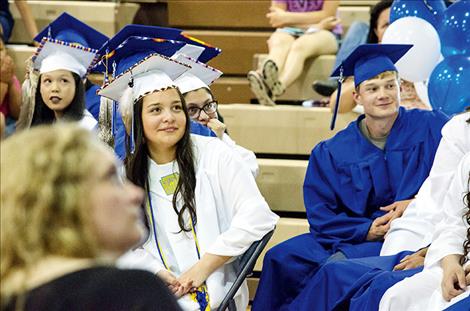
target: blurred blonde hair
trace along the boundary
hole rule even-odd
[[[104,150],[92,133],[75,125],[39,126],[12,136],[1,143],[1,221],[0,272],[2,281],[1,288],[2,301],[13,293],[4,282],[6,276],[15,271],[22,271],[26,272],[41,259],[49,255],[78,258],[95,258],[98,254],[97,246],[92,235],[91,222],[89,218],[88,201],[95,160]]]

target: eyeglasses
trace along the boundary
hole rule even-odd
[[[216,112],[217,110],[218,104],[216,100],[214,100],[206,104],[201,108],[200,108],[196,106],[192,106],[188,108],[188,112],[189,116],[193,119],[195,119],[199,118],[201,111],[204,111],[208,115]]]

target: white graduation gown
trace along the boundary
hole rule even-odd
[[[82,118],[79,122],[79,126],[86,129],[93,131],[95,131],[97,128],[98,123],[91,113],[87,110],[85,110]]]
[[[239,156],[217,138],[191,135],[191,139],[194,146],[196,162],[196,184],[195,195],[197,220],[196,231],[200,248],[201,258],[205,252],[217,255],[235,257],[244,253],[253,242],[259,240],[268,232],[273,229],[279,217],[272,212],[258,189],[254,178],[250,171]],[[149,239],[142,247],[129,252],[118,261],[119,267],[145,269],[155,273],[164,268],[155,243],[153,239],[153,232],[151,227]],[[218,306],[231,286],[236,277],[235,273],[238,261],[231,260],[213,273],[206,281],[212,308]],[[169,245],[161,245],[163,252],[171,255],[177,246],[189,248],[177,252],[187,252],[187,258],[179,258],[177,272],[185,272],[183,267],[189,267],[195,264],[197,260],[194,249],[192,238],[190,234],[179,235],[179,239],[190,239],[189,244],[183,241]],[[235,300],[238,310],[245,310],[248,303],[248,290],[245,282],[235,296]],[[192,301],[187,295],[178,300],[184,310],[199,310],[198,305]],[[168,233],[166,239],[174,241],[175,237]],[[186,263],[180,263],[186,259]]]
[[[463,216],[468,209],[463,202],[463,195],[469,191],[469,186],[468,182],[470,169],[470,151],[463,158],[457,169],[443,201],[442,221],[438,225],[433,236],[432,243],[426,255],[424,270],[421,272],[396,284],[387,290],[380,302],[380,311],[392,310],[409,311],[419,310],[434,311],[442,310],[448,307],[452,304],[468,296],[470,292],[470,287],[467,287],[465,292],[448,302],[443,299],[441,290],[442,270],[439,262],[446,256],[452,254],[463,254],[463,244],[467,237],[467,233],[468,225]]]
[[[224,133],[222,137],[222,141],[228,145],[232,150],[239,154],[239,155],[248,167],[252,173],[255,178],[257,177],[259,172],[259,168],[255,154],[251,151],[247,149],[236,144],[236,142],[232,140],[230,136],[225,133]]]
[[[425,180],[416,197],[408,206],[402,217],[395,219],[392,223],[381,250],[381,256],[393,255],[404,250],[415,251],[430,244],[435,227],[442,218],[441,211],[442,202],[447,189],[457,166],[465,153],[470,151],[470,125],[466,121],[470,116],[470,111],[456,116],[449,121],[442,129],[442,138],[435,156],[434,162],[429,177]]]

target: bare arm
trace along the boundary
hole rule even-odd
[[[198,287],[203,284],[206,279],[216,270],[228,261],[232,257],[216,255],[207,253],[206,252],[200,260],[187,271],[180,276],[178,280],[181,285],[185,288]]]
[[[3,103],[4,100],[6,95],[7,95],[9,87],[9,84],[4,82],[1,82],[0,80],[0,104]]]
[[[28,1],[20,0],[15,0],[15,3],[19,11],[24,24],[31,38],[31,41],[38,33],[38,29],[34,18],[32,14],[32,12],[27,2]]]
[[[22,96],[21,91],[21,85],[20,87],[19,82],[16,77],[15,75],[10,82],[8,91],[9,101],[8,99],[9,106],[10,116],[17,120],[19,116],[21,107]]]

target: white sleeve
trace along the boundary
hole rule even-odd
[[[459,165],[452,181],[443,201],[443,219],[438,225],[434,233],[432,243],[426,256],[425,265],[428,266],[433,265],[449,254],[463,254],[463,244],[467,237],[467,230],[468,226],[463,216],[469,208],[464,204],[463,196],[469,191],[468,179],[469,181],[470,159],[470,151],[463,158]]]
[[[470,113],[466,113],[461,115],[456,116],[447,122],[442,129],[442,137],[434,159],[433,165],[430,171],[430,177],[434,177],[451,172],[454,172],[458,164],[466,153],[470,151],[470,124],[467,124],[466,120],[470,117]]]
[[[239,154],[243,161],[248,167],[252,173],[255,178],[256,178],[259,172],[259,168],[255,154],[251,151],[236,144],[230,137],[230,136],[225,133],[224,133],[222,137],[222,141],[227,145],[234,151]]]
[[[218,187],[221,197],[221,203],[227,214],[232,218],[229,227],[216,238],[214,243],[208,248],[208,252],[216,255],[227,256],[237,256],[243,254],[253,242],[259,240],[267,233],[275,227],[279,217],[271,211],[267,203],[258,188],[254,178],[247,167],[243,164],[238,156],[228,151],[218,153],[214,161],[218,161],[216,169],[218,184],[211,187]]]
[[[142,247],[140,247],[129,251],[117,259],[116,265],[120,268],[129,269],[139,269],[148,271],[156,275],[160,270],[164,269],[164,267],[159,260]]]

